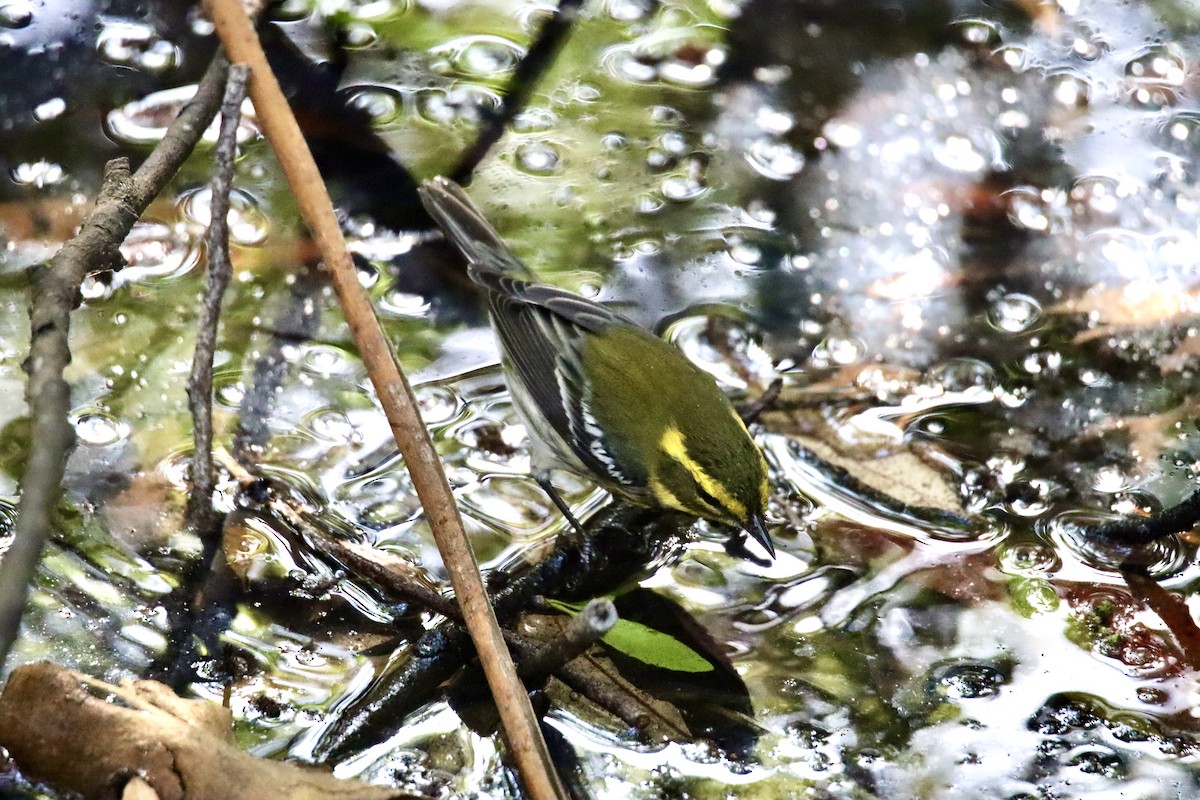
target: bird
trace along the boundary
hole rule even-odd
[[[612,494],[643,506],[666,508],[745,531],[774,558],[776,552],[767,530],[768,474],[764,457],[736,410],[710,375],[691,362],[678,348],[604,305],[563,289],[542,283],[517,257],[458,184],[441,176],[422,182],[421,199],[447,239],[465,256],[469,278],[485,292],[489,318],[498,342],[504,374],[515,408],[530,435],[534,478],[578,533],[583,529],[550,481],[550,470],[562,469],[593,480]]]

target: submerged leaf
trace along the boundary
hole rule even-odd
[[[620,618],[613,628],[602,638],[603,642],[617,651],[650,665],[674,671],[696,673],[713,671],[713,665],[694,650],[673,637],[643,624]],[[574,616],[583,608],[583,604],[547,600],[551,607]]]

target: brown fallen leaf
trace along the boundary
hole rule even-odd
[[[1050,306],[1047,310],[1051,314],[1070,315],[1084,315],[1095,320],[1096,325],[1080,332],[1073,338],[1076,344],[1084,343],[1109,336],[1123,329],[1157,327],[1184,323],[1195,319],[1200,313],[1200,290],[1181,287],[1173,283],[1149,284],[1138,282],[1117,286],[1101,286],[1090,289],[1081,296]]]
[[[949,471],[936,465],[935,455],[926,448],[904,442],[881,444],[853,445],[844,441],[824,414],[815,409],[796,408],[788,411],[767,411],[759,419],[768,431],[785,435],[802,446],[823,463],[829,479],[848,491],[855,492],[855,487],[846,485],[838,471],[851,478],[871,493],[911,510],[928,509],[965,518],[967,511],[957,491],[957,481]]]

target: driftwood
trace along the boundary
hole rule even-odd
[[[115,687],[44,661],[16,668],[9,678],[0,699],[0,742],[26,775],[93,799],[120,798],[131,779],[137,777],[162,800],[373,800],[390,800],[413,797],[397,790],[333,777],[330,773],[293,764],[260,759],[238,749],[233,740],[231,712],[208,701],[180,698],[162,683],[136,680]]]

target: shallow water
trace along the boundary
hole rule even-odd
[[[1120,557],[1085,541],[1080,524],[1168,507],[1195,488],[1197,439],[1193,410],[1197,293],[1195,12],[1184,4],[1072,2],[994,6],[971,2],[861,4],[763,0],[746,4],[608,0],[588,5],[562,53],[475,179],[470,192],[535,271],[552,282],[610,302],[678,344],[738,400],[758,395],[777,374],[785,378],[783,405],[764,416],[757,435],[771,466],[778,559],[764,567],[726,553],[723,532],[700,523],[679,553],[639,582],[680,603],[725,647],[748,690],[762,734],[749,757],[736,759],[701,744],[644,745],[582,703],[560,704],[551,715],[597,797],[762,796],[925,798],[1193,797],[1198,788],[1195,669],[1173,632],[1117,569]],[[206,148],[138,225],[124,248],[131,267],[85,286],[85,306],[73,317],[73,417],[80,443],[70,462],[62,530],[48,549],[16,660],[46,657],[109,678],[143,671],[166,646],[168,595],[200,544],[180,528],[190,436],[186,397],[208,213]],[[248,402],[274,368],[283,376],[255,456],[330,529],[358,536],[445,578],[427,526],[330,291],[302,268],[311,256],[274,163],[251,118],[245,122],[231,221],[236,273],[222,322],[214,407],[221,444],[230,447]],[[145,152],[208,59],[207,24],[196,16],[150,16],[123,2],[104,4],[99,24],[46,3],[0,2],[0,44],[29,68],[22,81],[0,76],[0,237],[0,417],[0,526],[10,527],[26,432],[22,403],[28,276],[86,211],[105,157]],[[538,558],[566,525],[529,477],[527,435],[513,412],[479,309],[443,276],[415,275],[411,253],[420,238],[390,230],[347,190],[349,239],[385,326],[413,380],[482,564],[498,569]],[[547,10],[530,3],[402,3],[286,2],[278,23],[301,53],[326,58],[332,45],[323,24],[342,31],[347,57],[339,91],[419,178],[449,169],[496,103]],[[369,648],[388,640],[391,606],[289,543],[282,523],[237,509],[232,519],[254,578],[226,637],[258,666],[230,687],[240,740],[260,754],[305,756],[329,709],[360,691],[387,659]],[[394,738],[339,766],[338,772],[435,792],[510,796],[494,740],[474,734],[440,701],[414,714]],[[1137,554],[1147,571],[1194,615],[1195,540],[1179,536]],[[559,486],[581,518],[596,512],[607,496],[566,475]],[[281,339],[307,312],[316,319],[309,335]],[[193,688],[219,701],[224,686],[215,678]],[[226,482],[218,502],[233,512],[237,487]]]

